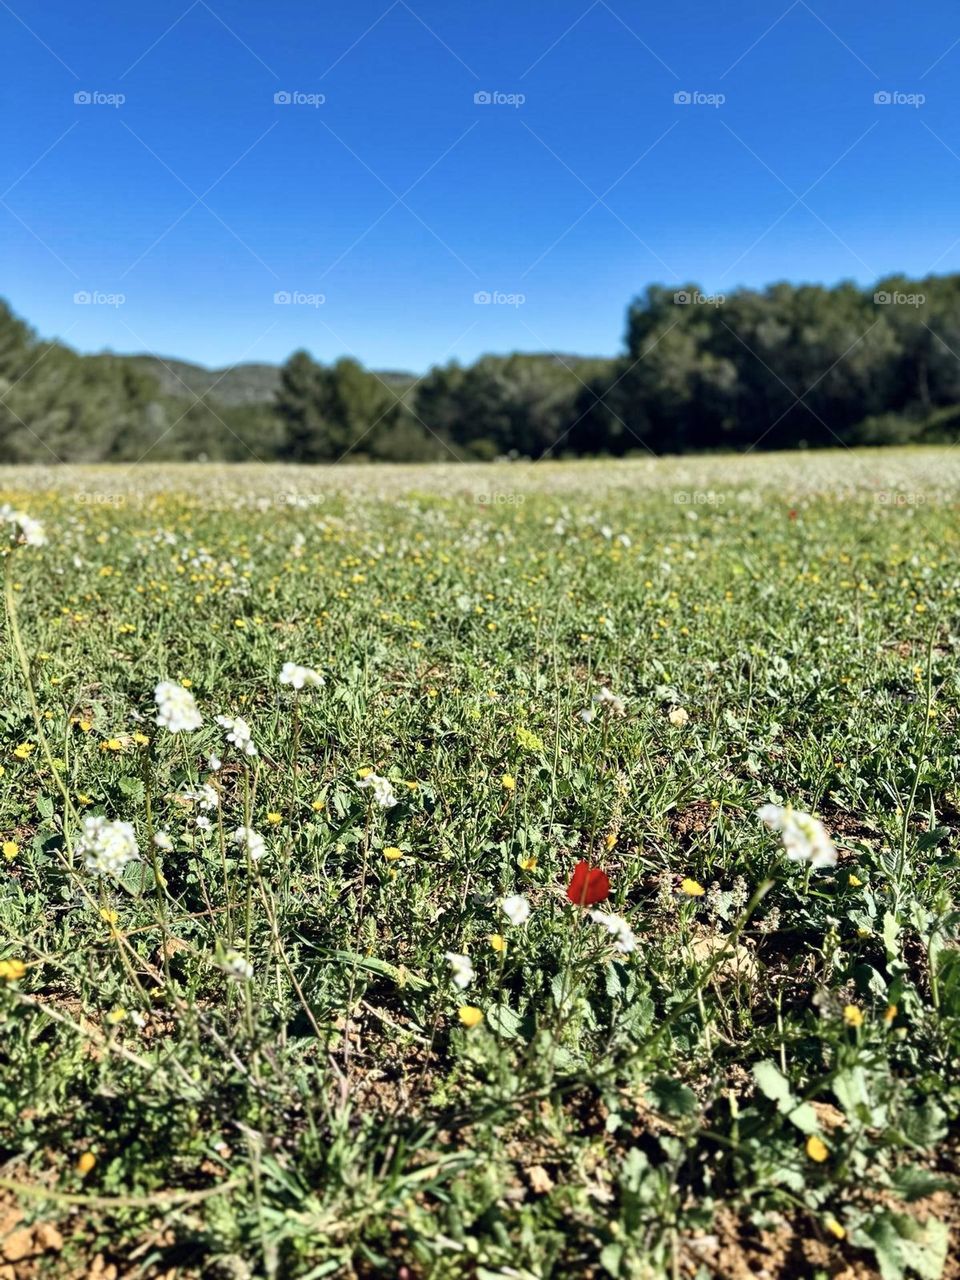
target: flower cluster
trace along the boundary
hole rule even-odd
[[[0,509],[0,522],[7,526],[8,534],[8,541],[14,545],[21,545],[36,548],[45,545],[47,541],[43,525],[38,521],[21,511],[13,509],[9,504],[4,504]]]
[[[588,724],[594,720],[596,714],[595,707],[599,707],[601,711],[612,715],[623,716],[626,710],[623,700],[617,696],[606,686],[602,686],[598,693],[593,696],[592,705],[582,710],[579,714],[582,721]]]
[[[87,870],[94,874],[102,876],[119,876],[129,862],[136,860],[139,856],[139,849],[132,824],[122,821],[110,821],[100,815],[84,818],[82,835],[75,845],[76,852],[84,857]]]
[[[758,810],[757,815],[769,830],[779,833],[788,858],[792,861],[805,862],[814,870],[836,866],[838,854],[835,845],[821,822],[809,814],[795,810],[790,805],[782,806],[767,803]]]
[[[358,788],[372,790],[375,803],[383,809],[393,808],[398,802],[392,784],[389,779],[373,773],[369,773],[357,782]]]
[[[611,936],[615,949],[622,954],[632,953],[636,948],[636,937],[628,922],[622,917],[614,913],[593,909],[588,913],[591,920],[604,927]]]
[[[168,681],[162,681],[155,686],[154,696],[158,711],[156,723],[170,732],[192,731],[201,727],[203,722],[192,693],[180,684]]]
[[[255,830],[248,826],[240,826],[235,829],[230,837],[231,844],[238,846],[245,851],[250,861],[260,861],[266,852],[266,844],[264,838]]]
[[[219,715],[215,719],[226,731],[227,740],[235,745],[244,754],[251,757],[257,755],[257,748],[252,739],[252,731],[244,718]]]
[[[316,688],[322,686],[325,682],[321,674],[313,669],[290,662],[285,662],[283,666],[279,678],[279,683],[283,685],[290,685],[293,689],[298,690],[305,688]]]

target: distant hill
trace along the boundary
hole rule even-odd
[[[208,394],[222,405],[231,407],[272,403],[280,382],[280,366],[264,363],[243,363],[224,369],[213,369],[177,358],[148,355],[131,355],[116,357],[130,362],[143,372],[155,378],[163,395],[178,399],[190,399]],[[599,364],[608,362],[608,358],[550,353],[531,353],[556,364],[576,371],[587,367],[592,373]],[[418,380],[416,374],[398,370],[371,371],[397,394],[402,394]]]
[[[133,355],[125,358],[143,372],[155,378],[163,394],[175,398],[191,398],[209,394],[223,405],[234,406],[271,402],[279,385],[280,367],[263,363],[240,364],[221,370],[211,370],[201,365],[174,358],[158,357],[150,355]]]
[[[272,402],[280,381],[280,366],[264,363],[243,363],[224,369],[209,369],[204,366],[179,359],[146,355],[131,355],[117,358],[128,360],[140,370],[156,379],[162,394],[177,399],[190,399],[208,394],[220,404],[231,407]],[[399,394],[417,380],[415,374],[393,370],[377,372],[377,376]]]

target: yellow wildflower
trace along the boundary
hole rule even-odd
[[[822,1163],[828,1159],[829,1155],[829,1151],[823,1140],[818,1135],[812,1135],[807,1138],[805,1146],[806,1153],[809,1159],[817,1163]]]
[[[26,967],[23,961],[19,959],[5,959],[0,961],[0,980],[12,982],[17,981],[24,977],[26,971]]]
[[[680,888],[681,892],[690,897],[699,897],[704,895],[705,891],[704,887],[696,881],[690,878],[684,878],[681,882]]]
[[[505,953],[507,946],[506,939],[501,935],[495,933],[488,935],[488,941],[492,949],[496,952],[501,954]]]
[[[476,1006],[464,1005],[459,1007],[458,1012],[458,1016],[461,1023],[468,1028],[472,1028],[478,1025],[483,1019],[483,1011]]]

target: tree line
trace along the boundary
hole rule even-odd
[[[704,296],[694,284],[675,289],[652,285],[629,306],[623,354],[609,360],[550,354],[487,355],[466,366],[453,362],[432,368],[423,376],[374,373],[350,358],[323,365],[304,350],[290,356],[261,398],[231,404],[211,394],[175,394],[153,374],[158,362],[116,354],[81,355],[62,344],[42,341],[0,301],[0,462],[78,462],[188,459],[329,462],[344,458],[397,461],[671,453],[954,440],[960,432],[960,274],[914,280],[895,275],[866,290],[845,282],[832,288],[778,283],[763,290],[739,289],[726,296]]]

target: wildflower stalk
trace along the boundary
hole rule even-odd
[[[21,670],[38,741],[45,761],[63,798],[64,806],[63,834],[67,849],[68,863],[72,869],[73,856],[66,820],[68,816],[78,821],[79,816],[50,749],[32,682],[29,659],[24,646],[20,630],[13,581],[13,554],[7,553],[4,577],[5,606],[9,632],[17,660]]]
[[[924,764],[930,729],[933,696],[932,691],[932,677],[933,653],[936,633],[934,629],[931,633],[928,644],[925,687],[925,700],[923,725],[917,751],[916,765],[911,790],[903,814],[903,822],[900,845],[898,852],[896,875],[896,900],[898,904],[901,896],[906,865],[910,826]]]

